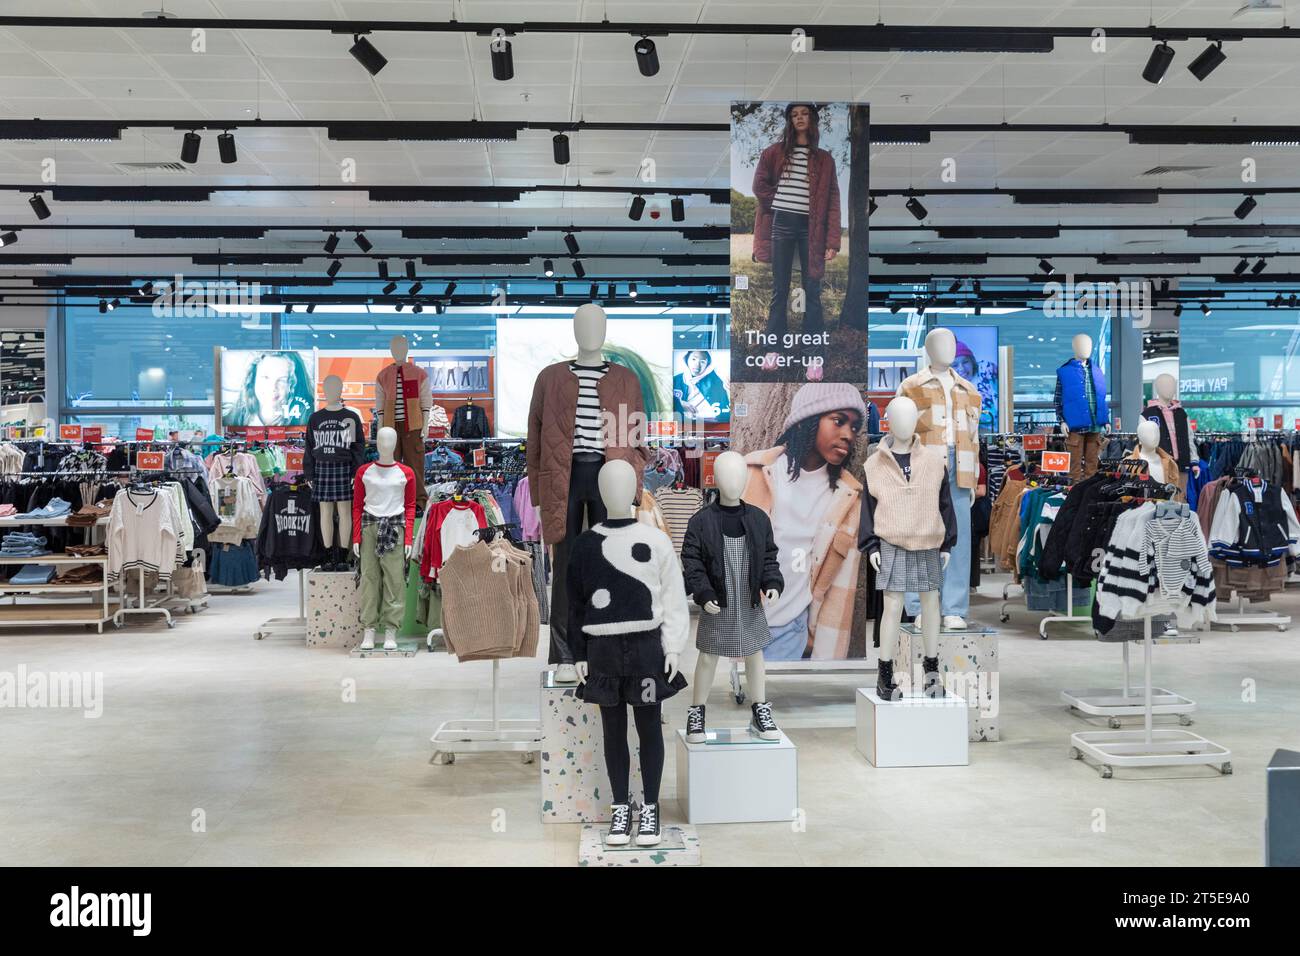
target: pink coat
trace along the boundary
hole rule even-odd
[[[840,199],[834,159],[828,151],[817,147],[809,155],[809,277],[819,279],[824,276],[826,249],[838,251],[841,247],[841,218]],[[760,154],[753,182],[753,192],[757,200],[754,231],[753,258],[759,262],[768,263],[772,261],[771,235],[773,214],[772,205],[780,178],[784,159],[781,143],[775,143]]]

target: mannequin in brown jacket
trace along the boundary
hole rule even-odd
[[[554,363],[541,371],[536,379],[530,408],[526,452],[530,487],[541,520],[543,541],[553,547],[552,562],[553,572],[548,663],[557,664],[556,680],[564,684],[578,681],[567,637],[568,606],[566,577],[570,545],[580,532],[607,517],[597,484],[598,471],[606,461],[627,460],[636,475],[639,497],[643,470],[649,458],[644,439],[646,427],[642,393],[637,376],[625,367],[606,361],[603,354],[607,323],[605,311],[591,302],[578,308],[574,316],[574,334],[579,353],[575,361]]]

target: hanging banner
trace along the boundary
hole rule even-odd
[[[98,442],[102,440],[102,426],[98,425],[92,426],[82,426],[82,440],[86,442]]]
[[[153,428],[144,428],[140,427],[136,429],[135,438],[136,441],[153,441],[155,438],[155,432]]]

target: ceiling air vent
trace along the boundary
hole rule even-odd
[[[163,162],[122,162],[113,164],[114,168],[123,173],[130,175],[136,175],[153,172],[172,173],[190,173],[189,168],[185,164],[178,162]]]
[[[1160,165],[1151,168],[1139,174],[1140,177],[1168,175],[1175,174],[1189,174],[1205,170],[1213,169],[1215,167],[1208,165]]]

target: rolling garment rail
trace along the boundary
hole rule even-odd
[[[500,659],[492,659],[492,719],[459,719],[441,722],[431,737],[435,750],[430,760],[430,764],[443,765],[454,763],[456,755],[462,753],[511,752],[521,753],[523,764],[534,763],[534,754],[541,750],[541,722],[537,719],[504,719],[500,718]]]
[[[254,633],[254,639],[259,640],[269,637],[292,637],[306,640],[307,624],[305,613],[305,570],[301,568],[297,570],[298,578],[299,615],[295,618],[286,617],[272,618],[262,623]]]
[[[1142,715],[1145,711],[1145,698],[1134,692],[1130,680],[1130,640],[1123,642],[1124,679],[1122,688],[1090,689],[1074,691],[1062,691],[1062,698],[1072,709],[1082,715],[1107,717],[1110,729],[1121,729],[1121,717]],[[1193,722],[1190,715],[1196,711],[1197,705],[1195,701],[1163,688],[1153,688],[1152,693],[1152,712],[1154,716],[1177,716],[1181,725],[1188,726]],[[1199,637],[1193,636],[1152,638],[1154,643],[1167,644],[1201,643]]]

